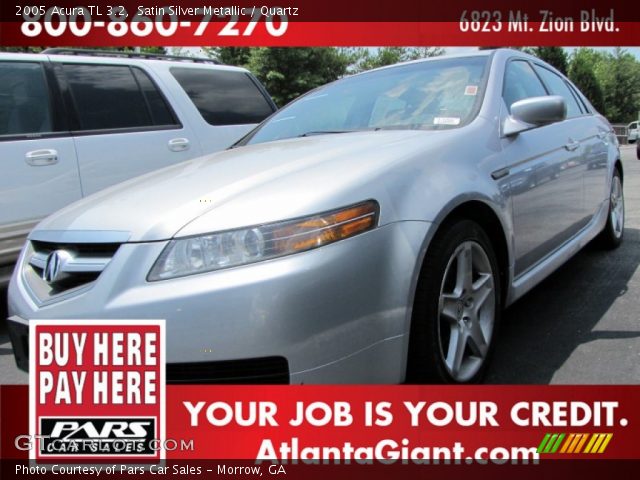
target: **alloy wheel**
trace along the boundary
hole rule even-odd
[[[624,202],[622,186],[619,175],[614,175],[612,179],[612,183],[610,201],[610,216],[613,233],[616,238],[620,238],[622,235],[624,227]]]
[[[486,360],[494,328],[496,315],[496,301],[494,275],[488,255],[479,243],[472,241],[465,241],[455,249],[448,262],[443,278],[440,292],[438,312],[438,327],[440,352],[449,374],[456,382],[465,382],[475,376]]]

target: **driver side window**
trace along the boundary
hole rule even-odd
[[[521,60],[508,62],[506,69],[503,90],[503,98],[510,113],[513,103],[527,98],[547,95],[545,88],[536,74],[528,62]]]

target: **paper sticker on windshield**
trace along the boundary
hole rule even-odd
[[[465,87],[464,95],[470,96],[474,96],[477,95],[478,90],[478,86],[474,85],[469,85]]]
[[[460,118],[458,117],[435,117],[433,121],[434,125],[459,125],[460,123]]]

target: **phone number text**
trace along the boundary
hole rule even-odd
[[[210,28],[215,29],[216,36],[250,36],[260,28],[264,28],[267,34],[274,37],[281,37],[288,29],[289,17],[298,15],[298,9],[290,7],[270,7],[264,6],[242,7],[237,6],[223,7],[209,7],[186,8],[179,6],[139,8],[132,14],[122,6],[54,7],[46,8],[42,6],[16,6],[17,10],[16,15],[22,16],[21,33],[27,37],[36,37],[44,33],[52,37],[59,37],[66,33],[79,37],[85,37],[94,29],[105,29],[110,36],[118,38],[131,34],[137,37],[144,37],[155,34],[165,37],[170,37],[180,30],[194,30],[193,35],[197,37],[211,34]]]

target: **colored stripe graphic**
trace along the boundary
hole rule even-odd
[[[586,434],[575,434],[575,437],[568,449],[568,453],[577,453],[576,448]]]
[[[543,453],[551,453],[551,450],[558,436],[558,434],[552,434],[551,437],[547,443],[547,444],[544,450],[543,449]]]
[[[576,450],[572,453],[580,453],[584,444],[586,441],[589,435],[587,434],[582,434],[581,438],[575,449]]]
[[[551,434],[547,433],[543,438],[537,449],[538,454],[539,453],[543,453],[545,445],[546,445],[548,441],[551,436]]]
[[[555,443],[551,449],[549,453],[556,453],[561,444],[563,439],[565,438],[565,434],[564,433],[560,433],[562,434],[559,434],[557,439]]]
[[[570,445],[571,445],[575,438],[576,434],[570,434],[569,436],[563,445],[559,453],[563,454],[566,453]]]
[[[547,453],[552,454],[556,453],[565,454],[602,454],[606,449],[613,436],[613,433],[596,433],[592,434],[586,433],[573,433],[569,434],[561,433],[546,433],[537,449],[537,453]]]
[[[613,435],[612,433],[608,433],[607,435],[606,433],[606,437],[597,453],[601,454],[602,453],[604,452],[608,445]]]

